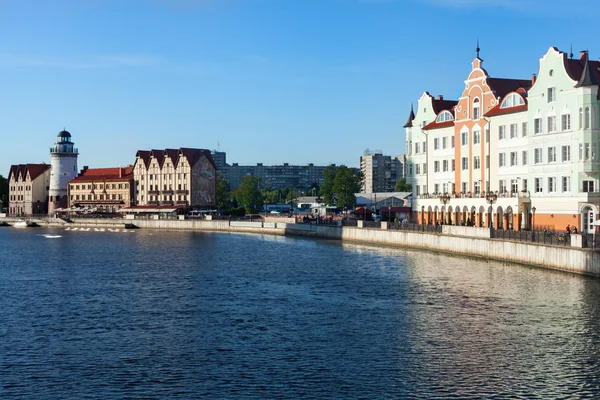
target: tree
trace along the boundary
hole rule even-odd
[[[334,204],[333,198],[334,192],[334,186],[336,174],[336,167],[333,165],[328,165],[323,171],[323,182],[320,189],[320,194],[323,198],[324,203],[328,205]]]
[[[412,186],[406,183],[406,178],[404,177],[397,180],[395,186],[394,191],[397,192],[412,192]]]
[[[335,194],[337,200],[335,203],[336,206],[350,208],[355,206],[356,202],[355,193],[359,193],[361,188],[361,174],[356,174],[349,168],[344,165],[342,165],[337,168],[334,180],[333,191]]]
[[[8,203],[9,188],[8,181],[8,180],[1,175],[0,176],[0,209],[7,207]]]
[[[216,181],[216,202],[218,210],[226,210],[228,211],[231,207],[231,194],[230,187],[229,183],[225,180],[221,174],[218,174]]]
[[[236,196],[239,204],[240,204],[245,208],[246,212],[251,214],[256,212],[262,208],[263,204],[262,195],[260,189],[260,178],[255,176],[246,176],[241,179],[239,187],[236,190]]]

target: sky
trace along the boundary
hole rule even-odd
[[[564,51],[588,49],[591,59],[600,57],[594,0],[330,0],[0,0],[0,174],[7,176],[11,164],[50,162],[49,150],[59,131],[66,127],[79,151],[78,167],[115,167],[134,163],[137,150],[189,147],[226,151],[228,163],[276,165],[280,163],[359,166],[361,155],[368,149],[396,156],[405,152],[404,125],[411,107],[425,91],[454,100],[461,94],[479,39],[484,68],[494,77],[529,79],[537,71],[539,60],[552,45]]]

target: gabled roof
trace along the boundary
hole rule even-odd
[[[140,150],[136,153],[136,157],[138,157],[142,159],[146,168],[150,167],[149,166],[151,156],[151,152],[146,150]]]
[[[413,127],[412,122],[415,118],[414,109],[413,110],[413,106],[411,103],[411,108],[408,119],[405,125],[404,124],[404,128]]]
[[[508,93],[517,91],[522,88],[526,90],[530,89],[532,85],[532,81],[529,79],[524,80],[522,79],[496,78],[487,78],[487,82],[490,87],[494,92],[496,96],[500,98],[504,98]]]
[[[151,156],[153,156],[157,161],[160,167],[162,168],[164,160],[164,156],[165,154],[164,150],[151,150]]]
[[[19,164],[17,165],[11,165],[8,177],[9,181],[13,175],[16,180],[22,179],[26,179],[27,175],[29,174],[31,181],[35,180],[39,176],[52,167],[48,164]]]
[[[583,53],[579,59],[573,59],[571,58],[567,59],[565,53],[565,68],[569,76],[575,81],[580,82],[584,76],[584,72],[589,75],[589,79],[593,79],[596,82],[600,82],[600,61],[589,61],[587,53]],[[582,84],[581,86],[586,86]]]
[[[202,156],[206,156],[216,170],[216,165],[210,151],[205,149],[181,148],[178,153],[186,157],[190,166],[193,166]]]
[[[165,149],[165,156],[169,157],[176,168],[178,159],[179,151],[178,149]]]

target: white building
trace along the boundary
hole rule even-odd
[[[68,131],[64,130],[58,133],[54,147],[50,148],[51,166],[49,193],[48,213],[52,215],[57,208],[66,208],[68,204],[68,183],[78,175],[77,163],[78,151],[71,140],[71,135]]]

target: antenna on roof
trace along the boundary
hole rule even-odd
[[[220,141],[218,141],[217,144],[217,151],[220,151]]]
[[[573,59],[572,42],[571,44],[569,58],[572,59]]]
[[[477,38],[476,54],[476,58],[479,58],[480,47],[479,46],[479,39]]]

